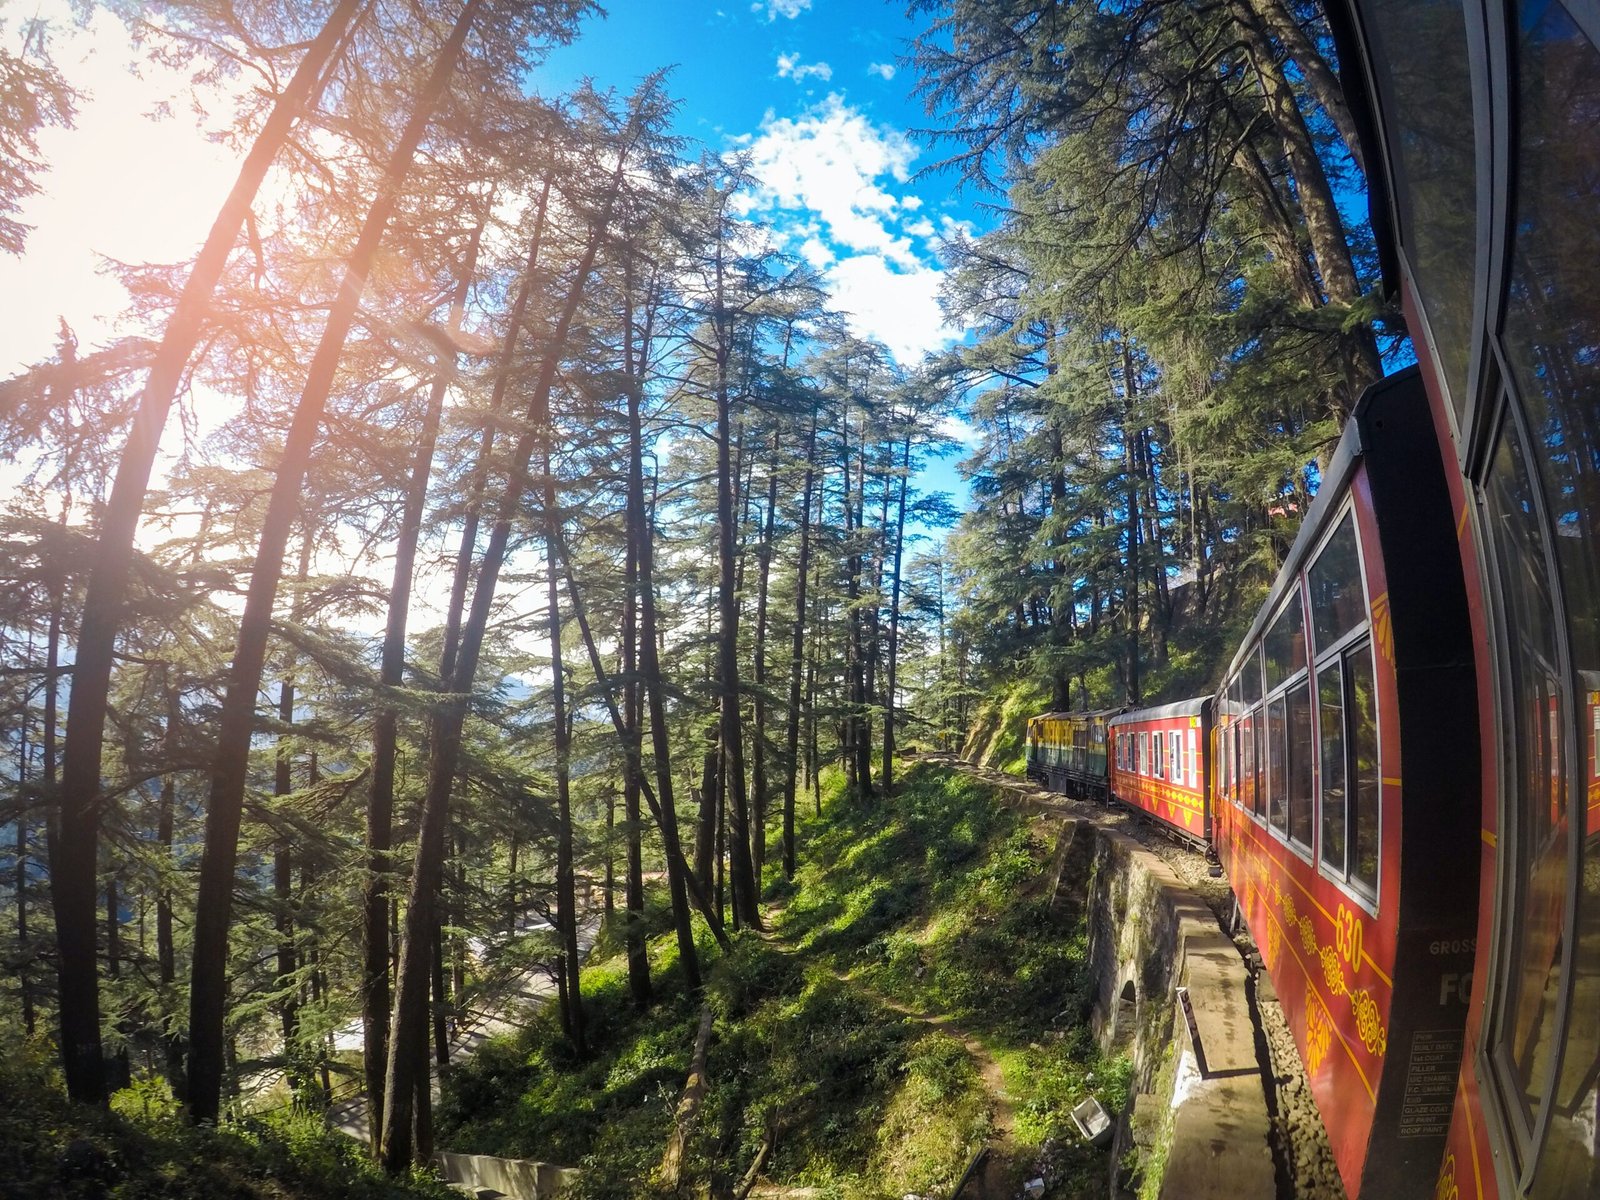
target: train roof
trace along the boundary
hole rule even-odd
[[[1420,371],[1413,365],[1371,384],[1358,400],[1322,478],[1316,495],[1266,599],[1259,609],[1237,651],[1230,661],[1219,689],[1238,671],[1246,652],[1256,645],[1286,594],[1296,583],[1305,560],[1324,534],[1331,516],[1341,504],[1348,485],[1365,451],[1361,432],[1368,412],[1390,392],[1411,386]]]
[[[1210,702],[1211,696],[1201,696],[1157,706],[1146,707],[1121,713],[1112,723],[1119,725],[1142,721],[1201,715],[1205,707]]]
[[[1121,707],[1097,710],[1050,711],[1036,715],[1029,720],[1081,720],[1111,717],[1123,711]]]

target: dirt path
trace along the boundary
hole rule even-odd
[[[1016,1190],[1013,1178],[1020,1164],[1014,1164],[1015,1150],[1013,1143],[1015,1108],[1006,1088],[1001,1068],[982,1041],[961,1023],[948,1015],[920,1011],[880,992],[853,976],[835,972],[836,978],[898,1014],[958,1040],[974,1063],[992,1104],[990,1133],[986,1145],[990,1152],[979,1175],[968,1185],[962,1195],[987,1200],[1009,1200]]]

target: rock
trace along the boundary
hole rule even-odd
[[[1032,1200],[1039,1200],[1047,1189],[1043,1177],[1030,1180],[1024,1185],[1024,1193]]]

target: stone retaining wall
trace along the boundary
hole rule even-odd
[[[1121,1119],[1111,1158],[1111,1194],[1122,1195],[1141,1170],[1160,1173],[1159,1197],[1168,1200],[1274,1200],[1277,1189],[1271,1145],[1264,1048],[1256,1033],[1249,969],[1204,896],[1159,856],[1119,829],[1133,818],[1054,795],[1025,782],[978,770],[1012,805],[1030,813],[1065,840],[1061,895],[1075,895],[1086,908],[1096,993],[1091,1021],[1103,1048],[1130,1053],[1135,1065],[1136,1098]],[[1140,1164],[1133,1172],[1119,1168],[1130,1157]]]

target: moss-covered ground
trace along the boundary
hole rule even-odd
[[[978,1148],[993,1144],[1013,1178],[1031,1164],[1039,1142],[1070,1130],[1069,1107],[1093,1092],[1115,1112],[1126,1098],[1128,1066],[1100,1059],[1086,1030],[1085,937],[1075,904],[1052,908],[1043,883],[1053,848],[980,785],[937,767],[913,768],[890,799],[846,797],[836,780],[824,791],[825,815],[802,826],[802,869],[792,883],[768,872],[769,934],[741,934],[731,955],[716,957],[708,943],[706,1000],[715,1013],[707,1096],[687,1152],[687,1176],[714,1191],[743,1175],[769,1127],[776,1131],[765,1178],[842,1198],[948,1194]],[[516,1039],[492,1043],[451,1075],[439,1114],[439,1143],[452,1149],[532,1158],[585,1168],[579,1191],[595,1198],[649,1193],[688,1067],[700,1002],[683,994],[672,937],[661,932],[650,943],[658,1000],[640,1009],[630,997],[623,959],[610,935],[603,937],[583,977],[592,1053],[582,1061],[572,1055],[554,1012],[544,1012]],[[1102,1194],[1106,1163],[1071,1137],[1067,1174],[1052,1196]]]

